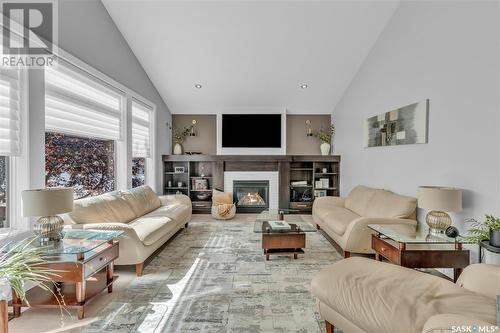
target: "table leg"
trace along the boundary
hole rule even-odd
[[[112,293],[113,289],[112,281],[113,281],[114,266],[113,262],[110,262],[106,268],[106,273],[108,288],[108,293]]]
[[[376,253],[375,256],[375,260],[378,261],[382,261],[382,259],[379,253]]]
[[[3,332],[7,333],[8,331],[8,304],[6,300],[1,300],[0,303],[0,319],[1,321],[0,332]]]
[[[13,289],[12,292],[12,299],[13,313],[15,318],[17,318],[21,316],[21,305],[20,307],[21,302],[17,294]]]
[[[294,259],[297,259],[298,257],[297,253],[294,253],[293,255]]]
[[[463,270],[462,268],[454,268],[454,281],[455,283],[458,279]]]
[[[269,255],[266,251],[266,261],[269,261]]]

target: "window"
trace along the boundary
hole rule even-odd
[[[7,220],[7,193],[8,173],[7,169],[8,165],[8,158],[5,156],[0,156],[0,228],[8,227]]]
[[[146,175],[147,165],[151,157],[151,145],[153,109],[133,99],[132,104],[132,188],[146,184]]]
[[[45,140],[45,165],[46,185],[50,187],[59,186],[74,187],[75,193],[75,198],[80,198],[97,195],[114,190],[116,186],[116,143],[121,140],[122,134],[124,95],[118,90],[111,87],[103,81],[88,73],[70,64],[61,60],[57,68],[47,68],[45,76],[46,83],[45,106],[46,133]]]
[[[65,187],[74,187],[75,195],[75,199],[98,195],[115,189],[115,145],[113,140],[107,140],[77,137],[59,133],[52,133],[48,132],[45,136],[45,151],[46,185],[50,187],[62,186]]]

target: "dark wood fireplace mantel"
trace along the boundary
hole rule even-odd
[[[209,192],[213,189],[224,190],[224,171],[279,171],[279,200],[280,208],[294,208],[306,212],[311,210],[312,202],[303,203],[295,201],[293,194],[300,186],[292,186],[290,182],[304,179],[309,181],[308,186],[302,186],[310,191],[321,190],[330,195],[339,195],[340,175],[340,155],[335,155],[324,156],[320,155],[163,155],[163,174],[164,194],[181,193],[189,195],[193,203],[193,213],[208,213],[211,206],[211,200],[199,200],[200,192]],[[323,188],[316,187],[314,182],[322,177],[330,179],[331,186]],[[206,179],[208,186],[206,190],[198,190],[193,186],[198,179]],[[175,172],[175,167],[184,167],[185,173]],[[326,174],[321,171],[327,169]],[[184,186],[177,186],[180,182]]]

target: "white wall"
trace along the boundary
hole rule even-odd
[[[481,218],[486,213],[499,214],[500,164],[498,82],[499,65],[498,42],[498,3],[479,1],[404,1],[399,7],[333,113],[337,131],[334,141],[334,153],[342,155],[342,193],[347,194],[355,185],[360,184],[389,189],[406,195],[416,195],[418,185],[448,185],[464,188],[464,212],[453,216],[454,224],[463,230],[465,217]],[[429,144],[371,148],[362,148],[362,130],[364,121],[367,117],[430,98]]]
[[[66,0],[58,2],[59,20],[58,24],[59,30],[59,44],[61,48],[141,95],[156,104],[157,108],[157,170],[157,191],[162,191],[161,180],[161,154],[170,154],[171,137],[165,123],[171,121],[170,111],[158,93],[127,43],[109,15],[100,0]]]

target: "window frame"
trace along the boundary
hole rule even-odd
[[[150,186],[151,188],[156,189],[156,181],[157,165],[156,161],[157,155],[156,151],[157,143],[156,131],[157,127],[157,108],[156,104],[124,85],[120,83],[74,56],[60,48],[58,56],[65,61],[76,67],[80,70],[102,81],[113,88],[122,92],[122,115],[121,140],[115,140],[115,181],[116,189],[127,189],[132,187],[132,114],[132,101],[135,100],[151,108],[152,112],[150,147],[151,151],[150,157],[146,159],[146,179],[145,184]]]

